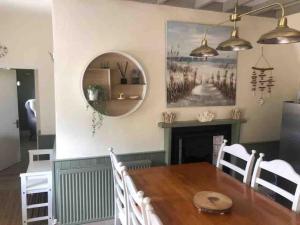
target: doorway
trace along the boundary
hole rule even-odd
[[[0,69],[0,90],[1,88],[0,99],[1,104],[0,113],[1,118],[0,122],[0,170],[7,168],[19,162],[24,166],[27,166],[28,162],[28,150],[33,149],[37,149],[37,138],[38,116],[37,103],[35,91],[36,87],[36,83],[35,70],[29,69]]]
[[[35,71],[31,69],[16,69],[17,83],[18,108],[19,122],[20,143],[21,157],[21,161],[28,161],[28,150],[37,148],[37,104],[35,92]]]

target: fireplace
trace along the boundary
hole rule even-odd
[[[171,157],[171,164],[178,164],[196,162],[204,162],[215,163],[217,156],[217,151],[222,143],[223,139],[228,140],[229,145],[231,142],[231,125],[217,125],[213,126],[207,126],[189,127],[185,127],[173,128],[172,130]]]
[[[196,162],[211,162],[216,161],[217,156],[216,151],[221,145],[223,138],[228,140],[228,144],[239,143],[240,131],[241,124],[247,121],[243,120],[223,119],[217,119],[210,122],[188,121],[178,121],[171,123],[160,122],[158,126],[164,129],[164,139],[165,159],[166,165]]]

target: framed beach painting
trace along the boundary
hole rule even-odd
[[[207,106],[224,106],[235,105],[236,100],[237,62],[237,53],[228,51],[220,51],[218,56],[206,58],[200,58],[189,56],[192,50],[200,46],[202,39],[207,28],[207,39],[210,47],[216,48],[218,44],[229,38],[233,27],[223,26],[215,26],[202,24],[173,21],[167,21],[166,60],[166,79],[167,101],[167,107],[174,107]]]

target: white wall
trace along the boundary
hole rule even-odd
[[[291,27],[295,29],[300,30],[300,13],[299,13],[292,15],[288,16],[288,25]],[[296,73],[300,80],[300,65],[299,67],[300,61],[300,43],[294,45],[295,49],[294,52],[295,50],[296,55],[295,55],[297,63],[298,63],[295,69],[296,69]],[[299,90],[300,92],[300,88],[299,86]]]
[[[25,1],[11,0],[0,0],[0,28],[1,32],[0,43],[8,47],[8,54],[4,57],[0,59],[0,67],[35,69],[37,70],[37,82],[38,86],[36,92],[40,107],[40,128],[42,134],[55,134],[55,116],[53,63],[49,56],[48,51],[52,51],[52,31],[51,2],[46,0],[36,1],[29,0]]]
[[[20,149],[19,130],[14,123],[18,116],[18,112],[17,87],[15,86],[16,82],[16,71],[12,70],[0,69],[0,99],[1,105],[6,107],[0,107],[0,160],[0,171],[11,166],[20,161]]]
[[[165,85],[165,29],[166,21],[171,20],[196,22],[208,24],[214,24],[227,18],[228,14],[138,3],[129,1],[113,0],[54,0],[53,7],[54,31],[55,75],[56,117],[57,141],[57,158],[73,158],[108,154],[107,148],[112,145],[119,153],[163,150],[163,130],[156,125],[161,119],[161,113],[166,110]],[[257,99],[252,96],[250,85],[251,67],[255,64],[260,54],[260,49],[256,44],[259,35],[274,28],[277,22],[273,19],[251,17],[244,17],[240,27],[241,35],[253,43],[255,49],[239,53],[238,67],[237,106],[243,109],[245,118],[249,121],[242,127],[241,142],[257,142],[279,139],[282,101],[293,98],[298,87],[297,67],[295,66],[294,45],[274,46],[265,46],[265,54],[275,68],[276,86],[272,95],[266,102],[264,106],[258,106]],[[148,76],[149,81],[149,91],[144,103],[140,109],[128,117],[116,119],[106,117],[103,126],[92,138],[91,125],[91,113],[86,110],[80,82],[85,68],[90,61],[97,55],[111,50],[124,51],[132,55],[141,62]],[[192,120],[200,112],[208,109],[217,113],[217,118],[229,118],[232,107],[192,107],[171,109],[178,113],[178,120]]]

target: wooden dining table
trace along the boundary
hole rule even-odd
[[[208,163],[193,163],[189,164],[185,164],[151,168],[132,171],[130,173],[138,189],[144,191],[146,197],[150,197],[153,207],[156,213],[160,218],[164,225],[296,225],[300,225],[300,215],[268,198],[245,184],[225,173]],[[226,195],[232,199],[233,205],[230,212],[225,214],[212,214],[203,212],[199,212],[193,204],[193,196],[200,191],[210,191],[219,192]]]

